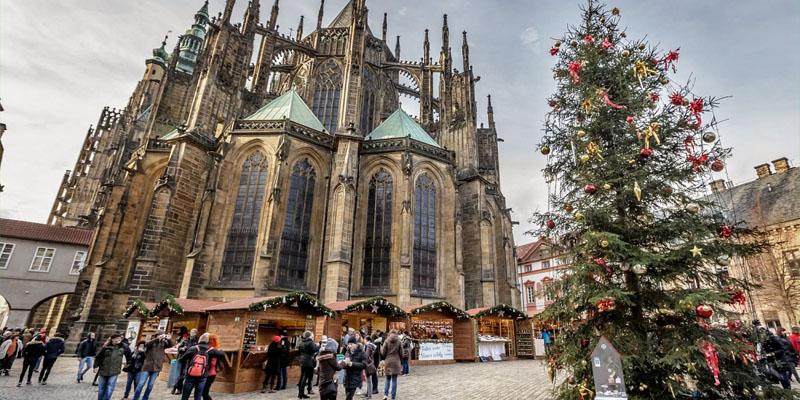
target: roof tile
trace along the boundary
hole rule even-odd
[[[94,230],[51,225],[31,222],[0,218],[0,236],[5,237],[35,240],[50,242],[84,245],[88,246],[91,242]]]

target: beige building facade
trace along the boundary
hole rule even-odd
[[[104,109],[97,125],[89,130],[74,169],[65,174],[52,210],[50,224],[95,228],[96,234],[69,309],[75,323],[70,338],[77,339],[84,331],[110,332],[120,327],[122,311],[135,299],[158,301],[166,295],[222,301],[300,291],[312,293],[325,303],[381,295],[403,307],[443,299],[463,308],[520,304],[510,213],[500,187],[497,135],[491,102],[487,111],[488,126],[479,123],[466,31],[461,36],[463,72],[454,68],[446,14],[438,59],[431,56],[427,30],[423,44],[425,57],[418,62],[400,60],[399,36],[392,51],[387,44],[387,16],[379,36],[372,33],[364,0],[351,1],[326,25],[322,4],[314,30],[304,35],[302,17],[294,38],[277,33],[278,1],[273,4],[267,22],[261,25],[259,0],[250,1],[242,23],[231,22],[234,0],[228,0],[219,17],[209,17],[208,2],[195,15],[195,21],[170,54],[163,43],[146,62],[146,70],[124,110]],[[419,99],[419,118],[412,118],[398,106],[400,94]]]

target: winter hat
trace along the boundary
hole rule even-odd
[[[356,344],[358,343],[357,339],[353,336],[352,336],[348,339],[348,343],[346,344],[352,344],[350,343]]]
[[[308,339],[312,338],[313,334],[311,331],[305,331],[303,334],[303,338],[307,338]]]
[[[112,334],[110,338],[113,339],[121,337],[122,335],[118,333],[113,333],[115,334]]]
[[[338,350],[339,345],[334,339],[330,338],[328,338],[324,348],[325,352],[326,351],[334,353]]]
[[[281,341],[281,337],[276,335],[272,338],[272,342],[276,343]]]

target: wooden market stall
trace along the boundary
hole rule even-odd
[[[475,361],[475,345],[474,326],[469,314],[445,301],[439,301],[427,304],[411,306],[402,308],[409,314],[409,331],[415,344],[410,363],[414,365],[437,364],[452,363],[458,361]]]
[[[158,324],[158,318],[150,319],[150,309],[156,305],[155,303],[144,302],[136,298],[121,316],[128,320],[124,335],[130,342],[135,343],[139,340],[144,340],[150,337],[157,330]]]
[[[368,335],[377,330],[388,332],[392,329],[402,331],[407,329],[408,315],[404,310],[382,297],[373,297],[366,299],[339,301],[327,304],[327,307],[337,312],[336,317],[321,317],[324,321],[324,334],[342,344],[343,337],[349,327],[360,330]]]
[[[296,347],[304,331],[309,330],[315,333],[315,337],[321,337],[324,324],[320,316],[335,318],[337,314],[308,293],[295,292],[282,296],[277,296],[242,299],[205,308],[208,314],[207,331],[219,335],[221,349],[227,353],[223,371],[218,375],[212,390],[227,393],[241,393],[260,389],[264,376],[261,365],[266,359],[266,350],[272,338],[283,328],[287,329],[290,343],[289,382],[296,381],[299,377],[298,354]]]
[[[493,307],[476,308],[466,311],[474,318],[477,335],[477,344],[478,356],[483,360],[498,361],[502,360],[515,359],[519,356],[529,357],[533,356],[532,330],[530,322],[524,313],[510,306],[503,304],[499,304]]]

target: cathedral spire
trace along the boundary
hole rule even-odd
[[[234,9],[235,0],[226,0],[226,3],[224,9],[223,15],[221,21],[222,24],[230,22],[230,19],[232,15],[233,7]]]
[[[276,29],[276,26],[279,9],[279,0],[275,0],[271,11],[269,23],[269,29],[274,30],[272,29]]]
[[[305,16],[301,15],[299,24],[297,29],[297,33],[296,40],[299,41],[302,39],[303,31],[303,27],[304,17]]]
[[[400,57],[400,35],[397,35],[396,39],[395,52],[395,56],[399,61]]]
[[[486,97],[488,97],[488,104],[487,108],[488,120],[489,126],[492,127],[494,126],[494,118],[493,109],[491,101],[491,96],[490,94]]]
[[[160,64],[165,67],[169,59],[169,54],[165,49],[167,38],[168,40],[168,35],[165,35],[164,40],[163,40],[160,48],[153,49],[152,53],[153,57],[147,60],[147,63],[151,62],[155,62]]]
[[[384,13],[383,19],[382,32],[382,38],[383,42],[386,42],[387,30],[387,13]]]
[[[205,1],[203,6],[194,14],[194,22],[191,27],[179,38],[179,52],[176,67],[177,70],[190,74],[192,73],[207,32],[207,25],[209,21],[208,8],[208,1]]]
[[[322,24],[324,8],[324,4],[325,0],[321,0],[318,14],[317,27],[316,29],[319,30],[322,28]]]
[[[248,5],[244,18],[244,22],[243,33],[246,35],[255,35],[255,29],[259,22],[260,6],[259,0],[251,0]]]
[[[463,31],[462,33],[463,37],[462,50],[463,60],[463,64],[464,72],[470,71],[469,70],[470,66],[469,61],[469,48],[467,40],[467,31]]]
[[[429,30],[425,29],[423,56],[423,63],[426,64],[430,62],[430,49],[429,34]]]
[[[447,19],[447,14],[443,15],[442,38],[442,51],[446,53],[449,47],[449,29]]]

